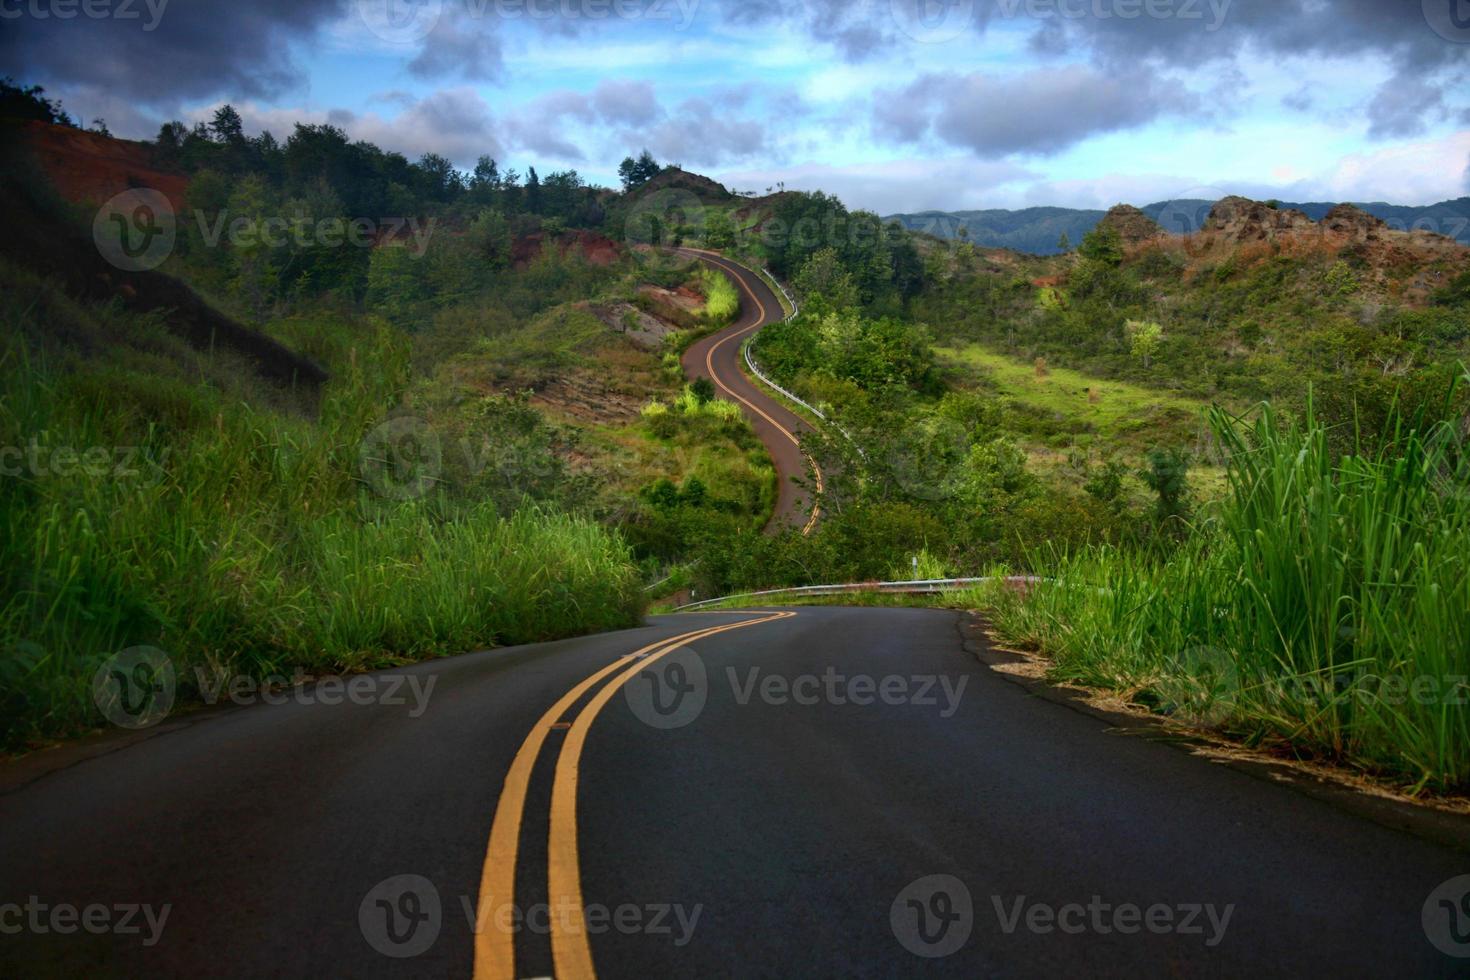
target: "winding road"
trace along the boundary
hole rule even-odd
[[[659,617],[630,631],[455,657],[295,691],[268,702],[207,709],[0,766],[0,975],[11,977],[378,977],[1035,976],[1451,976],[1470,967],[1461,909],[1470,863],[1464,817],[1416,820],[1389,806],[1377,813],[1191,753],[1153,727],[1123,725],[1042,693],[988,665],[998,657],[966,615],[940,610],[808,608]]]
[[[741,314],[734,325],[695,342],[685,353],[682,361],[687,377],[711,379],[720,395],[739,404],[772,457],[779,483],[778,496],[770,527],[791,525],[810,533],[820,519],[820,506],[813,502],[811,493],[795,481],[798,476],[806,479],[819,498],[822,486],[822,471],[800,451],[799,435],[808,428],[806,422],[746,375],[741,366],[743,340],[766,325],[782,320],[784,313],[779,300],[767,284],[752,270],[714,252],[692,249],[678,249],[677,254],[706,263],[726,273],[734,281],[741,296]]]

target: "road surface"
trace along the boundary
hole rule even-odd
[[[1449,957],[1432,943],[1424,922],[1451,951],[1470,953],[1457,905],[1431,896],[1470,867],[1467,852],[1389,827],[1277,783],[1199,758],[1164,740],[1035,695],[977,660],[977,635],[961,614],[939,610],[806,608],[781,614],[748,611],[662,617],[632,631],[462,656],[362,678],[356,698],[309,687],[284,703],[210,709],[125,737],[0,766],[0,976],[564,977],[831,976],[1431,976],[1463,973],[1470,960]]]
[[[741,312],[736,324],[696,342],[686,352],[682,361],[687,377],[712,379],[720,395],[739,404],[773,459],[779,483],[778,499],[770,526],[791,525],[810,533],[820,518],[820,507],[814,508],[810,493],[792,479],[800,477],[820,491],[821,474],[799,449],[799,435],[809,427],[802,419],[742,372],[742,341],[766,325],[783,319],[783,307],[768,285],[751,270],[714,252],[682,248],[679,254],[698,259],[725,272],[734,280],[741,297]]]

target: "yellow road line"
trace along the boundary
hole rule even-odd
[[[765,412],[725,384],[715,370],[713,359],[715,352],[728,342],[760,328],[767,315],[766,307],[738,274],[733,276],[737,285],[755,304],[759,311],[758,321],[749,327],[731,334],[712,345],[707,352],[706,367],[711,377],[719,387],[767,421],[794,444],[800,447],[799,438]],[[811,456],[806,456],[814,472],[817,497],[824,493],[824,479],[819,466]],[[820,502],[814,498],[812,514],[802,531],[803,535],[809,535],[817,523],[820,513]],[[727,265],[706,257],[710,264],[728,269]],[[690,251],[708,256],[716,254],[692,249]]]
[[[514,885],[519,841],[530,777],[547,735],[576,701],[599,682],[629,662],[669,644],[678,645],[732,627],[728,625],[697,630],[653,643],[620,657],[577,684],[544,713],[529,733],[517,753],[507,774],[498,800],[482,872],[474,928],[475,938],[474,977],[478,980],[515,980],[514,957],[515,932],[508,923],[503,929],[498,921],[501,911],[514,908]],[[733,626],[752,625],[770,619],[749,621]]]
[[[554,908],[568,913],[550,916],[554,973],[558,980],[593,980],[595,974],[586,927],[579,866],[576,803],[580,759],[591,725],[604,706],[625,683],[652,663],[685,645],[686,639],[677,639],[630,667],[600,690],[579,714],[564,742],[557,762],[551,800],[548,860],[548,897]],[[795,612],[780,612],[766,617],[723,626],[704,631],[706,635],[748,627],[795,616]]]

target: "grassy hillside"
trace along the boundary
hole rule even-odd
[[[592,521],[529,505],[513,511],[459,486],[441,486],[425,449],[433,430],[392,408],[410,383],[407,339],[381,323],[316,316],[309,325],[315,351],[331,369],[318,420],[302,416],[227,355],[196,352],[144,317],[74,303],[38,277],[7,263],[0,266],[6,302],[0,374],[0,444],[24,449],[23,459],[12,454],[0,491],[1,645],[4,649],[6,742],[76,729],[91,722],[90,676],[110,653],[137,645],[157,646],[172,655],[187,698],[196,666],[250,676],[363,669],[470,649],[632,624],[641,612],[640,580],[626,545]]]

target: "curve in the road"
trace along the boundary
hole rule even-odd
[[[801,527],[804,534],[810,534],[820,520],[820,496],[824,489],[824,477],[818,464],[801,450],[799,434],[809,428],[803,419],[748,378],[739,366],[742,340],[783,316],[780,302],[767,284],[753,271],[717,253],[698,249],[679,249],[679,254],[702,261],[729,275],[742,295],[741,314],[734,325],[697,341],[686,352],[682,362],[687,376],[709,378],[719,391],[738,402],[771,456],[779,480],[778,497],[770,527],[789,524]],[[809,466],[813,477],[815,500],[801,489],[794,478],[805,473]]]

